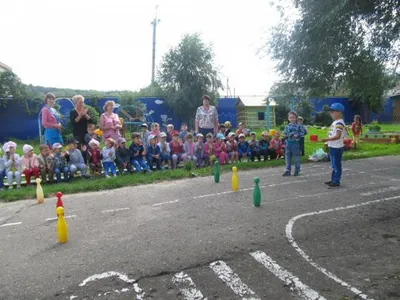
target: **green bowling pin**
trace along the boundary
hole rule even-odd
[[[214,177],[215,183],[219,183],[220,177],[219,163],[218,160],[217,160],[214,165]]]
[[[261,193],[259,185],[260,179],[257,177],[255,177],[254,180],[255,185],[253,193],[253,200],[254,206],[259,207],[261,203]]]

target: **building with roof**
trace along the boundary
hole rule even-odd
[[[8,71],[12,71],[12,68],[1,62],[0,63],[0,72]]]
[[[261,128],[265,128],[267,119],[266,117],[267,109],[267,100],[269,100],[269,117],[270,127],[276,126],[275,117],[275,108],[277,105],[276,101],[266,96],[239,96],[235,104],[236,110],[236,121],[244,123],[247,128],[254,129]]]

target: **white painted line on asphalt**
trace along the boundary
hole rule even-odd
[[[284,282],[285,282],[285,286],[289,287],[290,290],[298,294],[302,299],[309,300],[326,300],[324,297],[319,295],[319,293],[309,287],[301,282],[299,278],[294,275],[277,264],[271,257],[267,256],[263,251],[257,251],[250,254],[256,261],[260,263],[264,266],[278,278]]]
[[[132,284],[132,288],[136,293],[136,299],[139,300],[143,300],[145,295],[145,293],[139,286],[137,282],[133,279],[129,279],[128,276],[122,273],[117,272],[113,271],[110,271],[99,274],[96,274],[89,277],[82,281],[83,282],[79,284],[79,287],[84,287],[87,283],[98,280],[113,277],[117,277],[121,280],[127,283]],[[122,292],[126,292],[130,290],[131,289],[124,288]],[[115,291],[113,292],[120,293],[120,291],[118,290],[113,290]],[[107,292],[103,295],[110,294],[111,294],[111,292]]]
[[[210,268],[215,272],[217,276],[229,286],[233,292],[239,296],[244,300],[259,300],[260,298],[245,284],[242,281],[237,274],[233,272],[233,271],[225,262],[221,261],[216,261],[210,264]]]
[[[105,210],[101,212],[103,213],[117,212],[119,211],[130,210],[130,208],[128,207],[124,207],[126,208],[121,208],[115,209]]]
[[[169,201],[153,204],[152,206],[161,206],[166,204],[170,204],[179,202],[179,199],[175,200]]]
[[[400,200],[400,194],[399,196],[389,197],[380,199],[347,206],[338,207],[330,209],[301,214],[296,216],[291,219],[286,226],[286,235],[289,242],[300,255],[308,262],[317,269],[330,278],[339,284],[345,287],[351,291],[362,299],[371,299],[366,294],[337,277],[337,276],[326,269],[320,266],[309,257],[298,245],[295,240],[293,236],[293,228],[296,221],[304,217],[313,216],[326,213],[344,210],[350,209],[383,202],[387,201],[396,200]]]
[[[78,216],[76,215],[66,215],[68,216],[64,216],[64,219],[74,218]],[[58,220],[58,217],[54,217],[45,219],[47,221],[51,221]]]
[[[204,298],[203,294],[196,287],[196,286],[191,278],[186,273],[182,272],[175,274],[172,280],[174,283],[179,289],[182,294],[185,298],[187,300],[207,300],[207,298]]]
[[[392,187],[383,188],[373,191],[359,194],[362,196],[368,196],[377,194],[391,191],[396,191],[400,190],[400,186],[390,186]]]
[[[7,223],[0,225],[0,227],[3,227],[14,226],[22,224],[22,222],[16,222],[12,223]]]

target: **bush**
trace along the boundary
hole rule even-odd
[[[380,132],[381,128],[376,120],[374,120],[368,127],[368,131],[371,132]]]
[[[185,162],[184,165],[184,170],[188,172],[192,172],[195,167],[195,166],[194,162],[190,160],[190,161]]]

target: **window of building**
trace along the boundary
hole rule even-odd
[[[258,120],[261,121],[265,120],[265,113],[263,112],[258,112]]]

